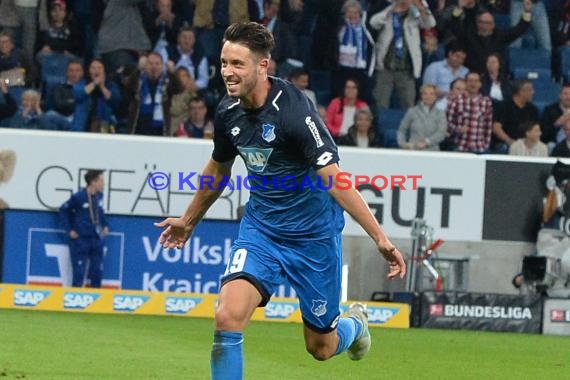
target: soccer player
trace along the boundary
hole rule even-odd
[[[267,75],[271,50],[275,47],[273,37],[266,28],[256,23],[235,23],[225,31],[221,53],[221,73],[225,82],[227,93],[218,106],[215,119],[214,148],[211,158],[203,170],[203,176],[214,176],[213,188],[201,188],[196,194],[182,217],[165,219],[155,226],[165,228],[159,239],[165,248],[182,248],[196,226],[224,189],[218,185],[230,176],[235,157],[240,154],[253,180],[251,192],[240,227],[239,235],[233,246],[228,265],[222,279],[215,319],[214,341],[211,356],[212,380],[243,379],[243,332],[256,308],[265,306],[281,281],[286,278],[297,292],[304,324],[304,336],[307,350],[316,360],[325,360],[346,351],[351,359],[359,360],[369,351],[371,343],[365,306],[360,304],[352,305],[346,317],[340,319],[341,232],[344,225],[343,208],[351,215],[374,240],[380,253],[390,263],[388,278],[404,277],[406,269],[402,256],[385,234],[360,194],[353,188],[342,190],[335,187],[335,175],[339,173],[337,148],[312,102],[290,83]],[[308,180],[324,186],[301,186]]]

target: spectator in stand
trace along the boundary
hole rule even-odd
[[[497,108],[494,114],[493,130],[494,134],[493,151],[496,153],[506,154],[510,145],[518,138],[524,137],[524,134],[519,129],[519,125],[526,121],[539,121],[539,116],[538,110],[532,102],[534,92],[533,83],[529,80],[524,79],[512,81],[512,96],[507,99]]]
[[[570,45],[570,0],[566,0],[565,2],[561,1],[553,4],[554,9],[551,15],[552,35],[552,42],[554,47],[560,47]]]
[[[565,83],[562,88],[559,94],[559,101],[551,104],[545,107],[542,117],[541,125],[543,133],[542,134],[541,140],[548,145],[551,151],[555,145],[566,139],[566,135],[563,127],[567,120],[570,120],[570,83]]]
[[[4,100],[3,102],[0,102],[0,126],[3,126],[8,123],[4,122],[10,118],[17,112],[18,108],[17,104],[15,100],[9,92],[9,90],[4,81],[0,81],[0,90],[3,96]]]
[[[451,41],[446,45],[445,50],[446,59],[430,64],[425,70],[423,78],[423,84],[431,84],[435,86],[436,90],[437,99],[441,99],[446,97],[450,89],[450,85],[455,79],[464,78],[469,71],[463,64],[466,56],[465,48],[456,41]]]
[[[459,16],[459,21],[463,29],[472,33],[476,33],[477,29],[477,15],[488,10],[480,1],[476,0],[441,1],[438,0],[438,6],[440,9],[436,11],[437,29],[442,41],[446,42],[454,38],[451,28],[451,23],[455,13],[460,12],[456,9],[459,8],[463,10]]]
[[[291,72],[290,76],[290,80],[296,88],[300,90],[312,101],[315,106],[317,106],[316,96],[314,92],[308,88],[310,79],[309,76],[310,75],[308,71],[304,69],[296,69]],[[335,81],[337,80],[335,77]]]
[[[544,143],[540,141],[541,135],[541,131],[540,124],[535,121],[525,121],[518,128],[524,133],[524,137],[516,140],[509,148],[509,154],[512,155],[524,156],[541,157],[548,157],[548,148]]]
[[[35,90],[27,90],[22,93],[21,100],[21,105],[16,113],[10,121],[10,127],[14,128],[31,129],[40,129],[40,119],[43,113],[41,106],[41,97],[39,92]]]
[[[156,0],[154,9],[151,15],[152,23],[147,26],[147,32],[153,47],[153,51],[160,52],[169,45],[175,46],[177,42],[177,37],[180,30],[184,25],[184,21],[181,16],[173,12],[173,7],[172,0]]]
[[[281,20],[279,12],[281,3],[281,0],[263,0],[263,5],[264,15],[259,22],[265,26],[273,35],[275,42],[275,46],[271,53],[271,57],[277,62],[277,72],[280,77],[288,77],[292,70],[304,66],[300,59],[299,49],[297,45],[297,41],[289,25]]]
[[[503,68],[502,61],[500,55],[496,53],[492,53],[487,57],[486,64],[486,70],[482,77],[482,86],[481,90],[482,94],[491,98],[495,104],[502,101],[511,95],[511,86],[510,81]]]
[[[354,117],[356,110],[362,109],[364,108],[369,109],[368,104],[359,98],[359,83],[354,79],[347,79],[344,88],[343,95],[332,99],[327,109],[326,125],[334,139],[337,139],[348,132],[349,127],[354,124]]]
[[[532,4],[531,16],[532,14],[531,22],[536,48],[542,48],[550,51],[552,48],[549,21],[544,2],[541,0],[532,0],[533,6]],[[512,25],[515,26],[525,10],[523,0],[510,0],[510,16]],[[520,38],[511,43],[511,47],[519,48],[523,45]]]
[[[97,51],[100,55],[109,73],[114,73],[121,67],[128,65],[136,65],[140,54],[151,50],[151,45],[143,24],[142,17],[139,7],[147,0],[108,0],[107,4],[104,11],[98,34]]]
[[[68,9],[71,9],[81,34],[81,39],[84,43],[84,62],[89,62],[94,58],[96,37],[100,27],[107,2],[98,0],[76,0],[72,2],[69,2]]]
[[[564,123],[563,129],[566,135],[566,138],[555,146],[551,154],[552,157],[570,158],[570,119],[567,119]]]
[[[450,91],[446,97],[437,101],[436,104],[436,108],[440,109],[446,113],[446,121],[447,119],[447,110],[449,102],[454,96],[462,94],[466,94],[466,82],[464,78],[458,78],[451,83],[450,87]],[[453,139],[449,132],[449,128],[447,128],[444,140],[440,144],[440,150],[445,151],[455,151]]]
[[[113,110],[120,104],[120,90],[117,84],[107,77],[103,61],[99,59],[95,59],[90,63],[88,71],[89,75],[88,82],[84,87],[84,92],[87,97],[87,130],[91,132],[100,133],[115,133],[115,129],[117,125],[117,120]]]
[[[180,67],[174,71],[182,90],[180,93],[173,95],[170,108],[170,127],[168,136],[174,136],[178,130],[180,125],[186,120],[189,114],[190,106],[190,101],[199,95],[194,91],[196,87],[194,81],[186,67]]]
[[[86,108],[88,96],[85,91],[85,81],[83,80],[84,72],[83,67],[80,61],[72,61],[67,65],[66,78],[66,82],[56,86],[52,93],[52,101],[53,109],[46,111],[42,117],[40,123],[42,129],[51,130],[68,130],[82,132],[86,130],[87,109]]]
[[[20,29],[20,20],[16,11],[15,7],[14,0],[2,0],[0,3],[0,31],[8,34],[11,36],[21,36]],[[17,43],[16,45],[21,46],[21,43]]]
[[[374,44],[374,40],[371,34],[368,30],[362,17],[363,13],[362,7],[359,1],[355,0],[347,0],[344,4],[342,9],[343,15],[343,22],[337,34],[338,44],[337,58],[338,66],[333,75],[335,79],[334,83],[333,93],[339,93],[342,85],[348,78],[355,78],[362,84],[362,91],[361,98],[370,104],[372,101],[372,90],[370,84],[370,75],[372,75],[372,70],[369,71]]]
[[[463,13],[463,9],[459,6],[455,7],[450,24],[451,29],[456,38],[466,46],[467,56],[465,63],[469,70],[480,73],[485,72],[486,66],[486,58],[492,53],[497,53],[504,57],[507,46],[512,42],[524,34],[530,25],[532,4],[531,0],[524,0],[524,12],[516,26],[504,30],[495,28],[494,17],[490,12],[486,11],[478,14],[476,23],[477,27],[475,31],[464,28],[460,18]]]
[[[381,147],[381,143],[373,127],[373,116],[369,109],[360,109],[355,112],[354,120],[354,124],[349,128],[347,133],[339,137],[339,145],[362,147]]]
[[[12,38],[8,33],[4,32],[0,32],[0,73],[18,68],[24,69],[28,75],[28,79],[29,81],[30,65],[29,67],[30,62],[26,60],[23,51],[15,47]]]
[[[170,45],[162,50],[160,53],[164,62],[167,62],[167,65],[174,68],[185,67],[193,78],[195,87],[193,91],[197,93],[208,88],[209,72],[208,60],[200,44],[196,44],[196,36],[194,30],[190,27],[185,27],[179,30],[177,41],[177,45]]]
[[[376,57],[376,80],[373,94],[377,107],[389,108],[392,92],[395,86],[401,107],[408,108],[414,105],[416,97],[416,79],[420,77],[422,69],[422,59],[420,29],[428,29],[435,26],[435,20],[429,9],[424,6],[421,0],[397,0],[382,11],[372,16],[369,22],[372,28],[379,31],[375,47]]]
[[[212,120],[207,119],[207,106],[203,99],[197,97],[190,100],[188,119],[180,125],[176,135],[178,137],[208,138],[209,139],[213,137],[214,126]]]
[[[30,65],[29,70],[30,68],[29,78],[33,81],[35,80],[38,73],[35,67],[32,63],[36,49],[36,42],[38,30],[43,31],[47,30],[48,26],[48,17],[47,6],[48,0],[12,0],[15,6],[15,10],[19,18],[22,36],[22,49],[25,59]]]
[[[150,53],[148,57],[144,57],[140,60],[139,67],[129,78],[126,87],[126,91],[128,98],[132,100],[129,105],[128,128],[131,134],[162,136],[168,135],[170,126],[170,115],[169,111],[171,107],[172,97],[176,94],[181,92],[182,88],[176,76],[169,71],[165,73],[164,66],[164,62],[160,54],[156,53]]]
[[[64,54],[68,56],[72,56],[79,57],[83,56],[82,43],[79,32],[73,21],[68,15],[65,1],[61,0],[55,0],[51,2],[50,11],[50,21],[48,29],[40,34],[40,41],[41,49],[36,56],[41,65],[43,56],[55,54]]]
[[[431,84],[423,84],[420,89],[420,93],[421,99],[416,106],[409,108],[403,118],[400,124],[397,137],[399,147],[404,149],[415,150],[425,150],[436,151],[440,150],[439,144],[444,140],[447,129],[447,122],[445,112],[435,107],[435,103],[437,98],[437,90],[435,85]]]
[[[482,95],[480,92],[481,86],[481,78],[479,73],[475,72],[470,72],[466,78],[466,93],[454,96],[450,99],[447,110],[448,130],[449,134],[453,140],[455,150],[461,152],[468,152],[480,154],[489,152],[490,145],[493,128],[493,113],[492,102],[490,98]]]

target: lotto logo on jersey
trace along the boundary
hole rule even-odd
[[[20,290],[15,290],[14,295],[14,306],[31,307],[35,307],[39,305],[42,301],[48,297],[52,293],[49,291],[40,291],[28,290],[18,289]]]
[[[298,303],[282,302],[269,302],[265,308],[265,317],[271,319],[285,319],[291,316],[299,307]]]
[[[201,298],[181,297],[167,297],[165,301],[165,312],[171,314],[186,314],[195,308],[202,300]]]
[[[375,323],[382,324],[388,322],[392,318],[399,312],[399,308],[385,307],[380,307],[368,306],[368,315],[370,323]]]
[[[252,172],[261,173],[265,168],[273,151],[273,148],[252,148],[238,147],[238,149],[245,162],[248,169],[252,171]]]
[[[113,310],[123,312],[133,312],[140,308],[143,304],[147,302],[150,296],[139,296],[117,295],[113,296]]]
[[[85,293],[67,292],[64,294],[63,305],[64,309],[81,310],[85,309],[96,301],[101,295],[94,293]]]

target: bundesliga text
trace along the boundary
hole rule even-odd
[[[181,191],[188,190],[195,191],[201,189],[206,190],[240,190],[245,189],[250,191],[281,190],[287,191],[310,190],[330,190],[334,187],[339,190],[358,189],[363,185],[376,190],[393,190],[397,187],[403,190],[418,190],[418,180],[422,179],[422,175],[377,175],[373,176],[363,175],[356,175],[346,172],[340,172],[335,176],[322,179],[319,175],[314,178],[307,176],[300,178],[291,175],[275,176],[250,175],[246,176],[223,177],[217,184],[213,176],[200,175],[196,172],[179,172],[172,175],[162,172],[154,172],[149,174],[147,181],[149,187],[154,190],[163,190],[171,187]]]

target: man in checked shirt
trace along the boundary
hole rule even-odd
[[[466,77],[466,93],[460,94],[452,97],[449,102],[447,110],[448,130],[451,137],[454,142],[455,150],[461,152],[469,152],[478,154],[489,153],[492,131],[493,114],[492,107],[492,102],[490,98],[481,94],[480,91],[482,85],[480,75],[476,72],[469,72]]]

